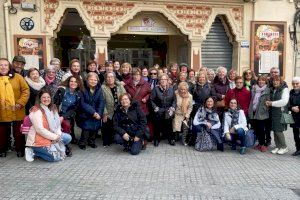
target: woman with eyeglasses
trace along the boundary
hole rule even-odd
[[[104,113],[102,121],[102,129],[101,129],[103,144],[104,147],[107,147],[111,145],[113,141],[113,117],[115,109],[118,106],[119,102],[119,98],[121,95],[126,93],[124,86],[120,83],[121,82],[116,81],[115,73],[113,72],[109,72],[104,75],[105,81],[101,86],[103,94],[105,101],[105,106]]]
[[[175,144],[175,136],[172,131],[172,122],[176,105],[176,101],[175,94],[173,87],[169,85],[168,80],[169,78],[167,74],[162,74],[159,78],[159,85],[155,87],[152,91],[150,98],[151,105],[154,112],[154,146],[158,146],[159,145],[160,137],[160,133],[161,133],[166,137],[167,137],[170,145],[174,146]]]
[[[289,99],[289,91],[288,87],[285,82],[284,82],[280,76],[274,76],[272,85],[270,89],[270,101],[266,101],[266,106],[270,108],[271,129],[274,133],[275,148],[270,153],[282,155],[288,152],[288,149],[286,144],[285,137],[283,132],[288,129],[286,124],[280,124],[282,115],[283,112],[287,112],[287,106]]]
[[[54,96],[57,91],[58,87],[58,86],[60,83],[56,78],[56,76],[57,70],[55,66],[51,65],[49,66],[45,69],[45,73],[44,77],[43,77],[46,83],[45,87],[44,88],[50,91],[52,97],[53,96]]]
[[[151,89],[151,90],[156,87],[157,84],[158,86],[158,71],[157,69],[153,67],[154,68],[150,68],[149,71],[149,81],[148,81],[150,85]]]
[[[246,117],[243,110],[239,109],[238,103],[236,99],[231,99],[229,103],[229,108],[227,112],[225,112],[224,117],[224,129],[223,127],[225,138],[229,141],[231,140],[232,144],[231,148],[232,150],[236,150],[237,142],[239,139],[241,148],[240,149],[240,154],[244,154],[246,153],[245,140],[245,136],[247,129],[248,131]]]
[[[256,79],[257,79],[255,74],[254,71],[253,71],[249,69],[245,70],[243,73],[244,85],[248,91],[251,91],[252,87],[252,86],[256,84]]]
[[[295,156],[299,156],[300,154],[300,77],[294,77],[292,81],[292,84],[293,88],[290,92],[289,105],[289,109],[292,113],[293,118],[295,122],[295,123],[290,126],[293,128],[293,132],[296,149],[296,152],[295,152],[291,155]]]

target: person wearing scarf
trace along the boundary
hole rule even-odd
[[[9,61],[5,58],[1,58],[0,61],[0,157],[6,157],[6,152],[11,146],[11,127],[12,127],[15,144],[15,149],[18,157],[24,157],[25,141],[25,136],[20,132],[20,128],[23,120],[25,116],[25,106],[28,100],[29,96],[29,88],[24,79],[20,74],[14,72]]]
[[[45,82],[46,83],[45,88],[51,92],[51,96],[54,96],[57,91],[59,83],[57,79],[56,78],[57,68],[53,65],[49,65],[45,70],[46,74],[45,72],[44,78]]]
[[[199,107],[199,108],[194,118],[193,123],[193,129],[194,137],[192,138],[196,139],[197,134],[201,134],[204,132],[202,131],[207,131],[214,140],[217,141],[217,148],[218,150],[223,152],[224,150],[223,143],[221,137],[222,133],[220,127],[221,129],[221,123],[218,115],[214,108],[214,100],[211,96],[205,99],[204,106]]]
[[[300,109],[300,77],[294,77],[292,80],[292,84],[293,88],[290,92],[289,105],[289,109],[292,113],[293,118],[295,122],[295,123],[290,126],[293,128],[294,139],[296,148],[296,151],[291,155],[295,156],[299,156],[300,154]]]
[[[267,77],[265,76],[259,76],[258,79],[258,84],[253,86],[252,88],[251,95],[251,99],[248,112],[248,116],[250,120],[250,122],[258,139],[259,143],[258,145],[254,147],[255,149],[260,151],[262,152],[266,152],[267,150],[268,143],[267,138],[267,125],[269,117],[269,109],[266,105],[266,100],[267,102],[270,98],[270,90],[267,86]]]
[[[30,96],[25,108],[26,115],[30,114],[29,113],[30,108],[34,106],[35,104],[36,98],[39,92],[46,84],[45,80],[39,75],[39,70],[35,68],[30,68],[28,71],[26,78],[25,76],[25,81],[26,81],[30,89]]]
[[[27,137],[25,153],[25,158],[28,162],[32,162],[34,159],[34,157],[39,157],[47,161],[52,162],[60,161],[66,158],[65,152],[66,148],[65,145],[68,145],[72,139],[70,135],[61,132],[61,125],[60,118],[56,106],[52,103],[50,91],[46,89],[42,89],[39,93],[36,104],[30,111],[29,117],[32,124]]]
[[[242,110],[238,108],[238,104],[236,99],[231,99],[229,103],[229,108],[227,112],[225,112],[224,117],[224,134],[226,139],[232,141],[232,145],[231,148],[232,150],[236,150],[237,140],[240,140],[241,144],[240,154],[245,154],[246,150],[245,143],[245,134],[248,129],[247,126],[247,121],[244,113],[243,110]]]
[[[188,145],[187,144],[186,139],[188,132],[188,126],[191,112],[193,107],[192,105],[193,101],[192,96],[189,92],[189,88],[188,83],[184,82],[180,82],[178,85],[178,90],[175,91],[176,101],[175,116],[173,120],[173,132],[177,135],[181,135],[181,141],[184,146]]]
[[[168,139],[170,145],[174,146],[175,144],[175,139],[174,135],[172,131],[172,120],[176,105],[176,100],[174,90],[172,86],[169,86],[169,81],[168,83],[169,78],[167,74],[163,74],[159,76],[159,85],[154,88],[151,93],[150,98],[151,105],[154,112],[154,146],[158,147],[160,138],[160,133],[164,134]]]

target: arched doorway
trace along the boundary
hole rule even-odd
[[[190,45],[186,35],[183,35],[178,28],[161,14],[156,12],[140,12],[131,20],[126,23],[116,32],[112,34],[111,38],[108,42],[108,58],[111,60],[117,60],[121,62],[130,62],[134,67],[143,66],[151,67],[155,64],[159,64],[161,66],[165,66],[170,62],[185,62],[189,64],[189,50],[188,46]]]
[[[65,10],[65,11],[60,23],[59,29],[56,34],[57,36],[55,40],[53,45],[54,51],[54,56],[60,59],[62,63],[62,68],[66,69],[69,65],[69,61],[75,58],[80,60],[82,68],[84,70],[86,64],[90,59],[94,60],[95,48],[95,43],[94,38],[90,37],[90,33],[76,9],[69,8]]]
[[[223,16],[217,16],[214,21],[207,36],[206,35],[206,40],[202,43],[202,47],[201,52],[202,50],[202,66],[214,69],[220,66],[223,66],[227,68],[227,69],[231,69],[232,67],[233,45],[231,44],[230,37],[227,35],[231,33],[225,32],[229,30],[224,27],[224,21],[222,17]]]

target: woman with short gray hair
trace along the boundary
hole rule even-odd
[[[43,77],[46,83],[45,88],[49,90],[51,94],[51,97],[53,97],[57,91],[58,87],[60,83],[61,82],[56,79],[57,70],[56,66],[52,65],[50,65],[45,69],[45,73],[44,77]]]

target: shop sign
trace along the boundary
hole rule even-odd
[[[131,32],[145,32],[162,33],[166,33],[167,31],[167,27],[163,27],[155,26],[156,23],[152,18],[148,17],[143,17],[141,21],[141,26],[128,26],[128,31]]]

